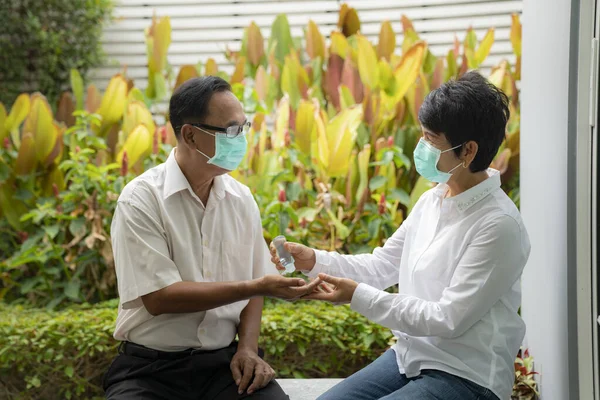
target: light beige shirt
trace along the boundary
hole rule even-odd
[[[518,209],[500,187],[500,173],[489,168],[487,180],[456,196],[444,198],[449,186],[442,184],[422,195],[407,219],[381,249],[377,248],[372,254],[345,256],[335,253],[317,252],[316,265],[308,276],[315,276],[320,272],[353,279],[360,282],[352,298],[351,307],[371,320],[389,328],[398,339],[394,346],[399,372],[413,378],[426,369],[441,370],[467,379],[491,390],[502,400],[510,397],[514,376],[514,361],[525,333],[525,324],[517,313],[521,300],[520,278],[530,252],[529,238]],[[382,290],[395,284],[399,285],[398,294],[392,294]]]
[[[249,189],[228,175],[216,177],[206,207],[194,193],[178,165],[173,151],[166,162],[143,173],[128,184],[121,193],[112,223],[111,232],[120,301],[119,311],[114,336],[119,341],[129,341],[158,350],[171,351],[193,348],[208,350],[226,347],[235,339],[241,312],[249,301],[242,301],[203,312],[152,316],[144,306],[140,297],[181,281],[212,282],[249,280],[278,272],[270,261],[270,254],[263,236],[259,209]]]

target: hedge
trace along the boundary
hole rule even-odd
[[[0,8],[0,19],[2,23],[0,30],[0,100],[10,106],[21,91],[42,91],[53,104],[61,91],[68,85],[70,71],[73,67],[85,76],[88,70],[101,64],[104,58],[101,40],[103,27],[111,18],[114,0],[4,0]]]
[[[76,306],[60,311],[52,311],[0,303],[0,398],[39,399],[91,399],[102,398],[101,382],[103,375],[116,353],[117,343],[112,337],[118,304],[116,300],[93,305]],[[267,301],[263,316],[261,341],[260,345],[265,351],[265,358],[278,373],[279,378],[292,377],[300,378],[317,377],[346,377],[376,358],[393,343],[394,339],[390,331],[369,321],[346,306],[334,307],[326,303],[302,302],[291,303]]]

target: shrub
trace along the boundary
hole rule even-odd
[[[112,0],[11,0],[4,1],[0,11],[0,19],[2,23],[0,30],[0,82],[0,101],[11,104],[20,91],[41,91],[54,101],[68,82],[70,69],[75,68],[85,73],[91,68],[99,65],[104,57],[100,40],[104,23],[109,20],[112,10]]]
[[[167,59],[171,31],[169,17],[155,18],[147,30],[149,86],[144,94],[122,74],[115,75],[101,98],[92,84],[85,91],[80,77],[73,71],[71,84],[74,96],[64,92],[55,114],[42,94],[20,95],[8,114],[0,103],[0,108],[0,192],[0,239],[6,236],[4,259],[0,259],[1,298],[55,306],[75,302],[95,302],[116,296],[108,234],[115,196],[128,179],[163,160],[175,139],[170,124],[157,128],[149,109],[172,89],[187,79],[203,74],[219,74],[229,81],[253,121],[247,157],[233,176],[251,187],[261,210],[266,241],[279,234],[315,247],[347,253],[369,252],[392,234],[430,183],[419,178],[411,162],[413,149],[420,134],[417,112],[426,93],[444,82],[482,64],[495,39],[491,28],[479,43],[473,29],[443,57],[433,56],[408,19],[403,17],[402,54],[395,54],[395,35],[388,21],[383,22],[377,47],[357,31],[357,18],[343,19],[327,43],[314,22],[309,23],[303,40],[291,40],[289,25],[284,14],[273,22],[271,46],[265,48],[260,30],[255,23],[246,28],[240,53],[227,52],[236,67],[231,77],[219,70],[211,59],[202,67],[184,65],[174,81]],[[492,70],[489,80],[506,91],[511,97],[511,116],[506,139],[493,165],[503,172],[503,189],[518,197],[519,106],[516,85],[520,72],[520,21],[514,16],[511,37],[517,61],[513,66],[506,60]],[[353,12],[343,5],[341,15]],[[274,119],[273,130],[266,122]]]
[[[118,302],[113,300],[92,306],[76,306],[60,311],[52,311],[0,304],[0,376],[0,398],[46,399],[81,399],[102,396],[101,385],[102,376],[116,353],[117,343],[112,337]],[[260,345],[265,351],[267,360],[281,377],[346,377],[380,355],[391,344],[392,336],[389,330],[368,322],[365,318],[353,312],[346,306],[334,307],[324,303],[301,302],[293,304],[268,301],[264,312]]]

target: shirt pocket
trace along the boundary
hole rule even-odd
[[[234,281],[251,280],[253,275],[253,246],[245,244],[222,241],[220,251],[221,265],[219,266],[220,276],[222,281]]]

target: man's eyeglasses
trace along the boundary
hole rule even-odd
[[[191,125],[198,128],[211,130],[217,132],[225,134],[229,138],[234,138],[240,135],[246,135],[251,127],[251,122],[247,121],[242,125],[236,125],[230,126],[226,128],[221,127],[217,127],[205,124],[199,123],[189,123]]]

